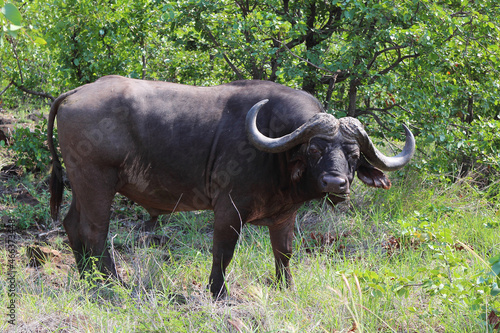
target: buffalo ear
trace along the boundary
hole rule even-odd
[[[297,158],[289,162],[289,166],[290,176],[293,183],[295,183],[299,182],[306,168],[306,166],[305,161],[301,158]]]
[[[387,176],[380,170],[376,168],[367,162],[364,157],[361,157],[360,165],[357,170],[357,175],[360,180],[367,185],[373,187],[387,189],[391,188],[391,182]]]

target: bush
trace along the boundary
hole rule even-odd
[[[47,120],[41,116],[39,116],[40,120],[35,126],[33,130],[26,127],[18,126],[13,133],[12,143],[9,147],[15,154],[16,160],[16,164],[24,168],[28,171],[40,171],[45,169],[50,162],[51,156],[46,144],[46,134]],[[3,140],[1,145],[4,145]]]
[[[50,221],[49,207],[45,204],[39,203],[35,205],[32,205],[24,203],[17,203],[14,208],[4,212],[0,216],[7,216],[15,221],[15,224],[18,229],[24,230],[36,225],[42,225],[47,226],[47,221]],[[11,204],[15,204],[12,201]]]

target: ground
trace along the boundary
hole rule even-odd
[[[0,306],[3,310],[13,299],[17,307],[15,326],[0,320],[0,331],[13,332],[194,332],[470,332],[492,332],[500,323],[497,315],[500,301],[496,295],[500,265],[498,230],[500,226],[499,199],[491,190],[477,187],[478,182],[472,177],[443,182],[411,168],[390,175],[394,187],[388,191],[372,189],[355,182],[350,201],[332,209],[322,201],[307,203],[300,209],[296,223],[293,256],[290,263],[296,286],[287,290],[274,286],[274,260],[266,228],[250,226],[244,228],[227,276],[230,297],[226,300],[214,303],[206,288],[211,262],[213,212],[178,213],[162,217],[160,228],[154,233],[141,233],[136,227],[150,217],[144,210],[123,196],[116,196],[112,209],[108,244],[126,286],[105,283],[98,275],[90,275],[81,281],[63,227],[49,218],[48,161],[28,171],[16,165],[14,151],[1,147],[0,155],[0,290],[9,290],[9,240],[13,240],[16,278],[14,299],[6,291],[0,294]],[[71,189],[65,188],[61,218],[67,210],[71,197]],[[43,140],[34,136],[24,146],[30,148],[31,140],[43,141],[35,150],[44,149]],[[17,118],[0,113],[3,122],[16,122]],[[24,126],[36,130],[35,122],[23,122]],[[14,229],[6,228],[12,220]]]

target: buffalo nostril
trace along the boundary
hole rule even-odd
[[[339,176],[326,175],[321,178],[321,183],[322,191],[324,192],[343,193],[347,194],[349,192],[348,183],[347,179]]]

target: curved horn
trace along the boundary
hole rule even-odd
[[[391,157],[386,156],[383,154],[376,148],[366,132],[363,128],[360,122],[352,118],[341,118],[346,121],[341,126],[341,130],[349,132],[349,134],[354,136],[360,145],[360,150],[366,158],[370,164],[384,171],[394,171],[400,169],[409,163],[415,152],[415,140],[413,135],[406,125],[402,124],[406,135],[405,145],[401,153],[395,156]],[[357,128],[353,131],[353,127]]]
[[[264,99],[253,106],[247,113],[245,125],[248,138],[253,145],[260,150],[272,153],[278,153],[286,151],[293,147],[306,142],[313,136],[320,134],[329,137],[333,137],[337,131],[339,126],[338,120],[330,114],[322,113],[316,114],[305,123],[294,131],[288,134],[278,138],[271,138],[264,135],[258,130],[256,122],[257,116],[262,106],[268,102],[268,99]]]

